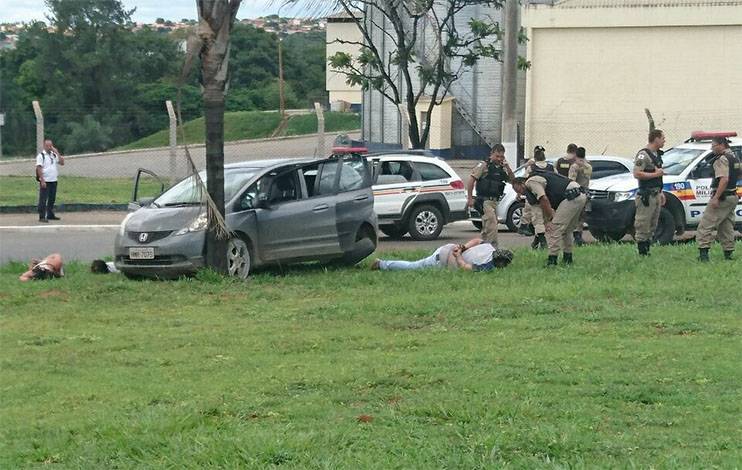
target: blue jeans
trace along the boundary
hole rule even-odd
[[[413,270],[434,267],[440,267],[438,256],[442,248],[437,248],[434,253],[427,257],[416,261],[390,260],[382,260],[379,266],[381,270]]]

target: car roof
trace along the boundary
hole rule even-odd
[[[710,140],[701,140],[703,141],[698,141],[682,143],[675,146],[672,148],[693,149],[708,150],[711,148],[710,145],[711,144]],[[732,137],[727,139],[731,146],[738,146],[742,145],[742,138],[736,137]]]
[[[308,158],[304,157],[296,158],[287,157],[285,158],[278,158],[259,160],[246,161],[227,164],[223,167],[226,169],[259,169],[268,168],[285,164],[297,164],[310,163],[313,161],[319,161],[322,159]]]

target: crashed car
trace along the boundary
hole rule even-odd
[[[231,235],[228,241],[227,264],[229,274],[245,279],[253,268],[260,266],[315,261],[354,265],[376,250],[378,222],[373,209],[372,164],[358,155],[349,154],[321,160],[296,158],[252,161],[225,165],[225,220]],[[123,221],[115,240],[115,267],[129,277],[173,278],[193,273],[205,264],[206,212],[197,178],[206,179],[205,171],[181,181],[157,197],[144,199],[129,205],[134,210]],[[155,175],[141,168],[136,180],[138,184],[142,172]],[[136,201],[137,185],[132,200]]]

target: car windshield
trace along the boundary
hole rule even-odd
[[[183,180],[168,190],[155,200],[154,204],[160,207],[188,205],[197,205],[202,203],[203,197],[199,190],[198,184],[195,175]],[[224,198],[225,202],[231,200],[235,195],[247,182],[254,175],[256,170],[252,168],[242,168],[240,169],[226,169],[224,175],[225,180],[224,189]],[[206,179],[206,172],[199,172],[199,176],[204,182]]]
[[[706,151],[702,149],[684,148],[672,148],[662,155],[663,165],[663,170],[665,175],[679,175],[699,156]]]

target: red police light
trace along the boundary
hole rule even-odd
[[[347,153],[365,153],[367,152],[367,148],[363,147],[335,147],[332,149],[332,153],[338,154]]]
[[[697,141],[702,140],[709,140],[714,137],[723,137],[727,138],[732,137],[737,137],[737,133],[732,131],[733,132],[713,132],[695,131],[691,133],[691,140]]]

